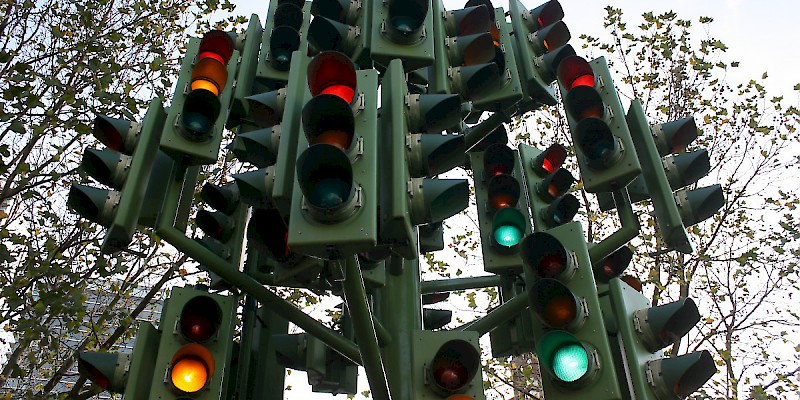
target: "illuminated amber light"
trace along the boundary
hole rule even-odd
[[[558,197],[560,194],[558,188],[554,185],[552,184],[548,186],[548,194],[549,194],[554,198]]]
[[[554,298],[544,307],[544,311],[542,316],[547,323],[553,327],[564,327],[574,320],[577,314],[577,311],[574,300],[569,297],[563,296]]]
[[[193,393],[198,391],[206,385],[208,377],[208,371],[206,365],[198,358],[188,356],[178,360],[173,364],[171,376],[173,385],[178,389],[184,392]]]
[[[217,86],[211,82],[203,79],[199,79],[192,82],[191,87],[192,90],[196,90],[201,89],[207,90],[217,96],[219,96],[219,92]]]

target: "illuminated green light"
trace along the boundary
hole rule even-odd
[[[569,344],[556,350],[552,361],[553,371],[558,378],[566,382],[573,382],[581,378],[588,372],[589,358],[587,353],[583,346],[576,344]]]
[[[495,230],[494,235],[496,242],[501,245],[507,247],[511,247],[517,245],[521,241],[522,237],[522,233],[518,227],[511,225],[501,225]]]

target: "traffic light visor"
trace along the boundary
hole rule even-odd
[[[599,271],[595,275],[597,281],[607,283],[610,279],[618,277],[626,270],[632,259],[633,251],[628,247],[624,245],[601,261]]]
[[[572,292],[563,284],[557,280],[549,278],[544,278],[536,281],[529,293],[529,302],[540,320],[548,327],[552,329],[574,329],[581,323],[584,316],[580,302]]]
[[[324,51],[328,50],[349,53],[351,49],[348,37],[352,28],[351,26],[345,24],[332,19],[321,16],[317,16],[310,22],[308,33],[308,40],[317,50]]]
[[[186,139],[194,141],[203,141],[209,139],[212,133],[212,129],[221,111],[221,106],[219,98],[212,92],[204,89],[197,89],[190,92],[186,97],[183,107],[183,112],[181,116],[182,132]]]
[[[121,119],[113,118],[102,115],[97,115],[93,124],[92,134],[102,143],[112,149],[119,152],[130,155],[134,147],[132,144],[127,143],[126,137],[131,134],[130,132],[132,124],[128,121]]]
[[[200,59],[193,67],[191,77],[191,90],[202,89],[208,90],[218,96],[225,86],[228,78],[227,69],[220,61],[215,58],[208,57]]]
[[[537,7],[524,14],[524,17],[529,28],[533,31],[539,30],[540,28],[548,26],[564,18],[563,8],[557,0],[552,0]]]
[[[590,64],[583,58],[575,55],[562,59],[557,68],[557,76],[559,81],[568,92],[580,86],[595,87],[595,76]]]
[[[406,36],[418,30],[422,25],[428,12],[430,2],[425,0],[389,0],[388,18],[391,27],[397,32],[404,36]]]
[[[430,370],[433,377],[434,384],[441,390],[448,392],[456,392],[462,390],[474,377],[480,367],[480,355],[475,347],[469,342],[462,340],[451,340],[441,346],[432,360]]]
[[[612,165],[621,155],[618,143],[615,137],[608,126],[603,120],[596,118],[587,118],[580,121],[576,126],[577,145],[585,156],[589,167],[596,169],[605,169]]]
[[[287,26],[294,28],[295,32],[300,29],[303,21],[303,12],[300,5],[285,1],[283,2],[279,2],[276,9],[274,18],[276,27]]]
[[[300,43],[300,34],[294,27],[287,25],[282,25],[273,29],[270,39],[270,62],[273,67],[280,71],[288,71],[290,66],[291,58],[293,52],[299,49]]]
[[[574,261],[564,246],[557,238],[545,232],[535,232],[522,240],[522,253],[523,263],[529,268],[540,278],[556,278],[563,277],[575,270]]]
[[[520,196],[520,185],[517,179],[510,175],[506,174],[492,176],[488,183],[488,204],[491,211],[494,211],[509,207],[515,207],[518,203]]]
[[[180,348],[172,358],[170,375],[173,386],[181,392],[190,393],[194,393],[199,391],[206,386],[213,374],[215,363],[212,354],[203,346],[196,344],[188,344]]]
[[[355,130],[355,120],[349,104],[339,96],[332,94],[321,94],[308,101],[302,111],[302,122],[305,134],[309,144],[327,143],[334,146],[345,152],[352,146]]]
[[[192,342],[203,343],[211,339],[216,333],[220,326],[222,318],[222,311],[218,303],[208,296],[196,296],[187,302],[182,309],[180,317],[180,332],[183,337]]]
[[[498,245],[505,249],[514,249],[520,242],[525,233],[526,219],[518,209],[514,208],[503,208],[497,212],[492,220],[493,243]]]
[[[487,180],[494,176],[505,174],[511,174],[514,168],[514,157],[513,150],[502,144],[495,144],[487,148],[484,153],[484,173]]]
[[[227,64],[231,57],[234,49],[234,42],[232,37],[226,32],[218,30],[213,30],[206,33],[201,40],[199,47],[199,54],[198,58],[213,58],[222,63],[223,64]]]
[[[322,143],[310,146],[297,159],[297,177],[302,191],[308,203],[315,208],[324,211],[331,211],[338,210],[353,199],[354,195],[353,174],[351,162],[347,155],[337,147],[329,144]]]
[[[544,335],[537,347],[537,351],[545,370],[551,374],[562,383],[569,384],[578,384],[588,376],[590,372],[596,369],[594,357],[590,349],[575,337],[564,331],[552,331]]]
[[[540,197],[549,202],[550,202],[558,198],[567,193],[567,192],[575,181],[575,179],[570,172],[560,167],[556,172],[548,176],[539,183],[537,185],[536,190]]]
[[[452,37],[469,35],[488,32],[490,28],[491,18],[489,14],[489,10],[485,5],[481,4],[473,7],[468,7],[450,12],[454,23],[446,25],[447,35]],[[445,23],[450,22],[446,20]]]
[[[565,160],[567,155],[566,149],[562,145],[555,143],[550,146],[534,160],[533,170],[539,175],[542,176],[556,172],[561,166]]]
[[[356,72],[355,66],[348,56],[336,51],[323,51],[313,58],[310,62],[307,69],[308,85],[312,96],[316,96],[320,94],[332,94],[340,97],[349,104],[353,102],[357,85]]]

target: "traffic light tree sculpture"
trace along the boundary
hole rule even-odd
[[[715,371],[708,351],[664,359],[660,351],[671,339],[683,336],[701,317],[692,299],[652,308],[620,278],[634,255],[627,244],[640,228],[630,202],[652,198],[659,227],[670,249],[691,251],[684,228],[711,216],[724,202],[719,187],[674,191],[707,174],[704,152],[668,156],[693,141],[693,119],[650,126],[635,101],[626,120],[604,58],[588,61],[574,54],[560,2],[553,0],[529,10],[512,0],[509,15],[486,0],[469,0],[463,9],[446,11],[439,0],[313,0],[272,0],[265,29],[255,17],[243,36],[215,30],[190,41],[169,110],[156,99],[140,124],[99,116],[93,132],[110,150],[86,150],[82,169],[111,190],[73,187],[67,204],[81,215],[108,228],[104,252],[124,249],[138,224],[155,227],[157,234],[225,283],[211,287],[232,294],[209,293],[207,289],[173,288],[158,327],[142,325],[133,354],[80,353],[79,369],[101,387],[133,399],[183,399],[281,398],[283,385],[256,382],[287,367],[307,371],[314,392],[356,393],[356,368],[364,366],[374,399],[484,400],[479,338],[489,332],[495,357],[535,351],[540,360],[545,395],[552,399],[674,399],[690,395]],[[564,167],[569,151],[557,143],[543,150],[522,144],[514,150],[501,123],[511,116],[556,102],[552,81],[558,80],[585,191],[611,195],[623,227],[599,243],[588,244],[576,216],[580,200],[571,192],[576,178]],[[461,165],[473,170],[484,266],[490,276],[420,281],[420,254],[444,248],[442,222],[469,206],[469,181],[437,177]],[[500,287],[501,304],[475,320],[449,330],[452,312],[421,307],[433,303],[431,294],[484,287]],[[302,288],[343,298],[340,321],[331,329],[271,290],[275,286]],[[194,197],[199,166],[217,162],[225,128],[237,130],[229,146],[239,172],[225,185],[208,184]],[[205,205],[193,215],[203,238],[187,236],[188,206],[196,196]],[[239,294],[245,296],[242,330],[236,330]],[[485,111],[494,113],[482,122],[468,128]],[[304,333],[287,334],[290,321]]]

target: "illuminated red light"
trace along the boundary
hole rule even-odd
[[[213,30],[206,33],[201,40],[199,47],[199,58],[213,58],[224,64],[227,64],[231,57],[234,49],[234,42],[230,35],[226,32],[218,30]]]
[[[335,83],[324,88],[319,94],[330,94],[335,95],[341,98],[347,102],[347,103],[351,103],[355,95],[354,87],[346,85]]]
[[[490,176],[495,176],[505,174],[510,174],[511,170],[508,166],[504,165],[495,165],[490,171]]]
[[[438,368],[433,372],[435,380],[439,386],[448,390],[456,390],[466,384],[468,375],[469,375],[467,369],[459,363],[453,362],[445,366]]]
[[[588,61],[578,56],[571,56],[563,59],[558,66],[557,70],[558,80],[568,91],[580,86],[585,86],[594,87],[595,81],[594,73]]]
[[[313,97],[322,94],[333,94],[345,100],[348,104],[352,102],[355,96],[357,83],[355,66],[349,57],[339,52],[333,51],[324,51],[320,53],[309,63],[307,72],[308,82],[308,87]]]

